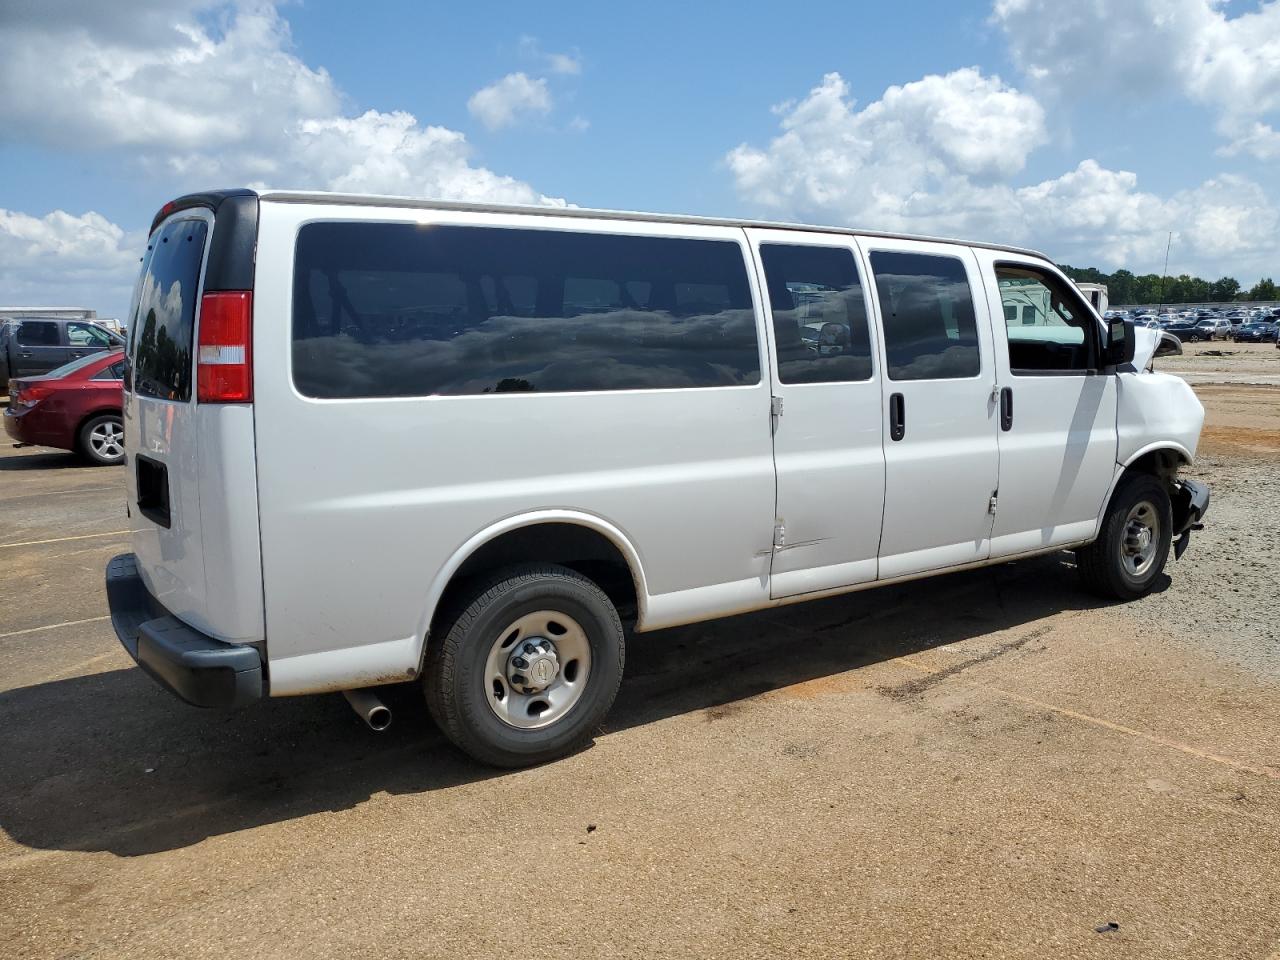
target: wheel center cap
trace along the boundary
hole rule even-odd
[[[512,688],[523,694],[532,694],[542,692],[555,680],[559,672],[559,662],[554,644],[548,639],[524,640],[512,654],[508,663],[507,675]]]

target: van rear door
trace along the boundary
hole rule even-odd
[[[230,210],[219,195],[211,195],[208,206],[198,202],[170,214],[153,228],[131,311],[124,409],[127,461],[127,486],[133,549],[146,588],[174,616],[211,637],[232,642],[263,641],[260,546],[258,527],[253,415],[251,403],[200,402],[197,386],[197,355],[202,311],[210,294],[224,290],[230,234],[244,233],[243,210]],[[246,277],[240,269],[240,284],[252,287],[252,259]],[[256,231],[256,197],[252,197],[252,229]]]

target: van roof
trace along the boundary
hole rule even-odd
[[[836,226],[630,211],[576,207],[466,202],[396,196],[265,189],[256,191],[240,190],[210,191],[181,197],[164,206],[153,223],[153,230],[171,211],[192,206],[209,206],[215,209],[223,198],[256,194],[262,200],[271,202],[328,204],[347,206],[393,207],[483,213],[519,214],[571,218],[774,229],[951,243],[1028,255],[1052,262],[1049,257],[1037,250],[1004,244]]]

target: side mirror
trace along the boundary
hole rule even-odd
[[[1105,361],[1107,366],[1122,366],[1132,362],[1135,355],[1136,339],[1134,321],[1117,318],[1108,321],[1107,330],[1107,342],[1105,350]]]

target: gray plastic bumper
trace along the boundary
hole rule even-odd
[[[1202,529],[1202,520],[1207,512],[1210,501],[1210,489],[1207,484],[1191,480],[1179,479],[1175,484],[1172,494],[1172,508],[1174,524],[1174,550],[1176,559],[1180,559],[1190,544],[1191,531]]]
[[[126,651],[151,677],[184,701],[199,707],[236,707],[261,699],[265,694],[264,672],[260,654],[254,647],[223,642],[194,629],[171,615],[148,591],[139,574],[135,554],[124,554],[111,559],[106,570],[106,587],[113,629]]]

